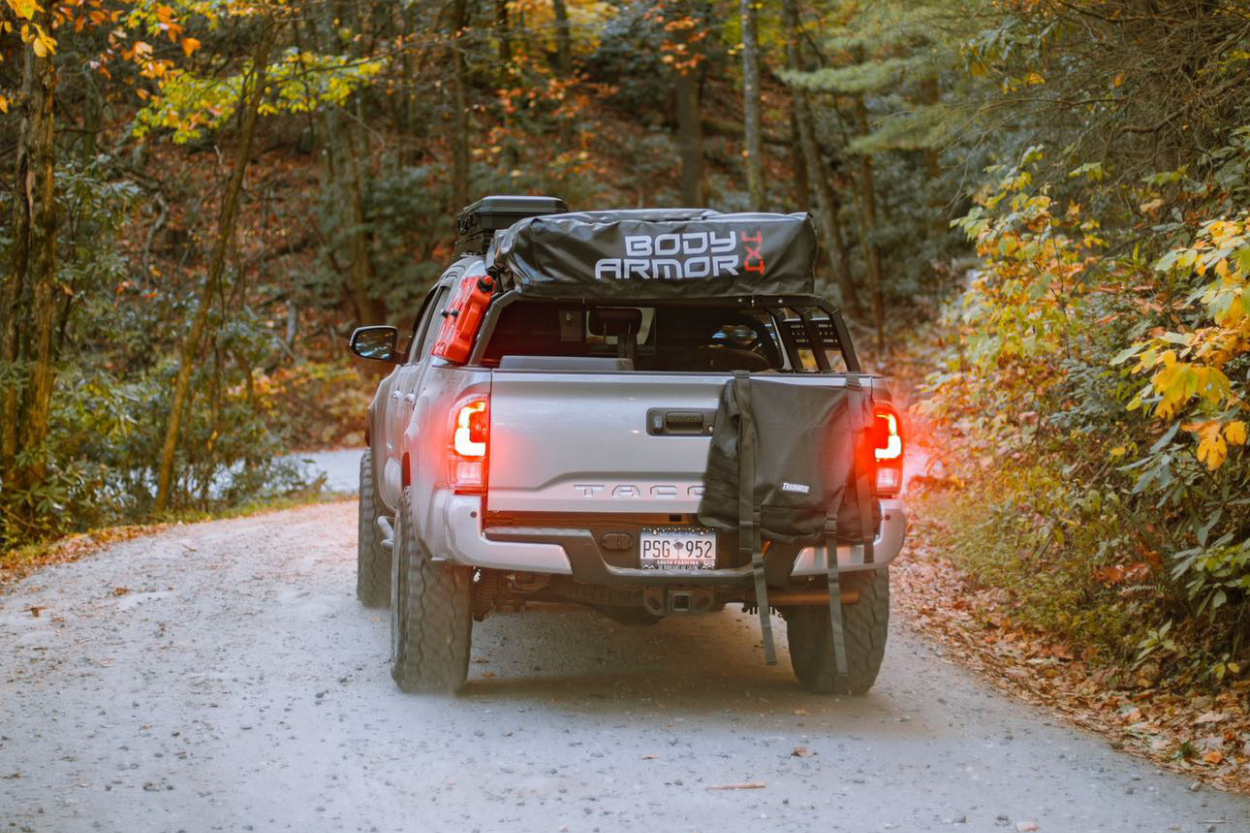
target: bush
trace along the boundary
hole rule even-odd
[[[995,499],[946,513],[959,516],[952,552],[980,581],[1012,590],[1021,619],[1090,646],[1119,662],[1168,661],[1164,670],[1183,677],[1218,678],[1239,667],[1250,574],[1250,460],[1244,452],[1250,356],[1250,222],[1247,217],[1156,226],[1161,244],[1155,259],[1138,247],[1105,253],[1125,229],[1108,233],[1073,200],[1062,206],[1052,185],[1033,183],[1041,151],[1033,147],[1017,166],[991,169],[992,181],[977,197],[977,206],[958,223],[975,242],[984,265],[962,296],[947,309],[938,335],[942,361],[926,384],[934,396],[919,409],[954,439],[952,459],[968,489]],[[1162,177],[1125,196],[1153,212]],[[1072,174],[1099,180],[1098,166],[1082,166]]]

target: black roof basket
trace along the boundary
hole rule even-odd
[[[496,231],[506,229],[518,221],[535,216],[566,213],[570,210],[561,198],[542,196],[491,195],[483,198],[463,209],[457,217],[458,239],[456,249],[458,254],[472,253],[477,254],[485,253]]]

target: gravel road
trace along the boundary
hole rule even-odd
[[[633,630],[578,611],[495,616],[476,628],[471,684],[460,698],[432,699],[401,695],[388,676],[388,619],[359,607],[353,596],[355,506],[345,503],[179,528],[112,547],[86,560],[40,571],[0,602],[0,832],[153,831],[602,831],[943,830],[966,831],[1250,831],[1250,800],[1203,788],[1111,750],[1105,741],[1065,726],[1043,711],[1006,699],[950,662],[941,651],[896,623],[881,678],[869,697],[827,700],[801,691],[785,665],[765,667],[751,618],[733,611]],[[735,784],[763,784],[757,789],[710,789]]]

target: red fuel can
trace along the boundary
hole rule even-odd
[[[471,354],[475,339],[493,294],[494,282],[490,276],[479,270],[470,270],[461,280],[447,307],[441,313],[444,319],[438,340],[432,350],[433,354],[456,364],[464,364]]]

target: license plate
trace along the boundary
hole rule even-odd
[[[661,570],[695,570],[714,569],[716,565],[716,533],[712,530],[700,527],[655,527],[642,529],[640,537],[640,561],[642,569]]]

